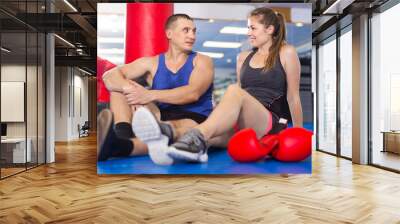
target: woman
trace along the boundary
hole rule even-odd
[[[230,137],[229,133],[236,124],[240,129],[251,128],[255,130],[258,138],[274,131],[280,126],[279,121],[282,117],[288,119],[290,116],[285,115],[285,106],[289,105],[293,126],[302,127],[303,120],[301,103],[299,95],[300,65],[296,50],[293,46],[288,45],[285,40],[286,32],[284,19],[282,15],[268,8],[257,8],[252,11],[248,18],[248,37],[253,50],[240,53],[237,60],[237,70],[238,80],[237,84],[230,85],[220,102],[211,114],[207,120],[189,131],[168,148],[167,154],[174,159],[204,162],[208,160],[207,151],[208,145],[226,145]]]

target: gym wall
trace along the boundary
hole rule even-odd
[[[81,127],[88,118],[88,77],[83,75],[80,71],[72,67],[55,67],[55,87],[55,125],[56,123],[55,132],[55,141],[67,141],[78,138],[78,123]]]

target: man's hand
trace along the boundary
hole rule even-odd
[[[123,93],[125,96],[129,105],[135,105],[133,106],[141,105],[145,105],[153,101],[154,101],[154,97],[151,91],[147,89],[133,81],[129,80],[130,85],[128,86],[123,87]]]

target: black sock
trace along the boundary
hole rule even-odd
[[[130,139],[135,137],[135,136],[132,130],[132,125],[130,123],[124,122],[120,122],[116,124],[115,123],[115,128],[114,128],[116,136],[119,138],[124,139]]]
[[[134,145],[132,141],[127,139],[117,138],[113,143],[111,147],[113,147],[111,154],[112,157],[120,157],[129,156],[132,152],[134,148]]]

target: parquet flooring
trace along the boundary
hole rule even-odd
[[[96,147],[95,136],[68,143],[58,143],[56,147],[56,163],[42,166],[0,181],[0,223],[224,223],[388,223],[400,223],[400,175],[372,167],[355,165],[348,161],[318,152],[313,153],[313,175],[284,175],[266,176],[262,175],[196,176],[168,176],[164,175],[152,176],[137,175],[133,176],[118,175],[112,176],[97,176],[96,171]]]
[[[25,167],[21,168],[23,167],[19,168],[7,168],[9,167],[5,168],[3,168],[5,167],[1,168],[1,173],[2,177],[6,177],[11,175],[25,170]]]

